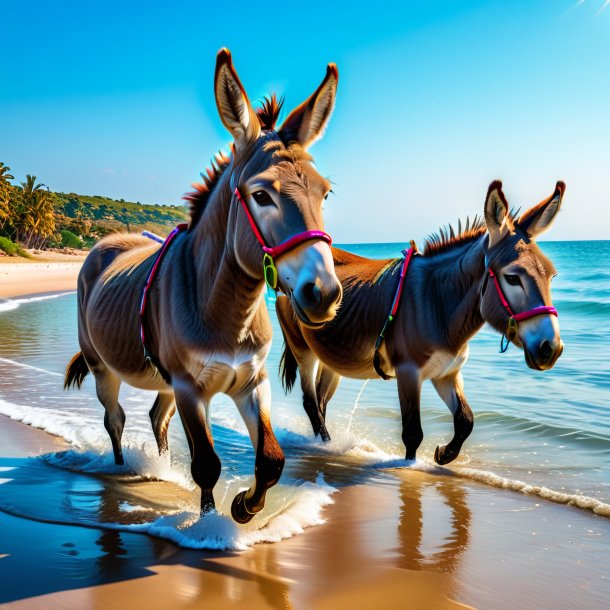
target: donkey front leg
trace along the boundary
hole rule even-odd
[[[233,500],[231,511],[234,520],[242,524],[249,522],[255,515],[263,509],[267,490],[277,483],[281,475],[285,460],[283,452],[279,445],[271,427],[269,414],[271,398],[270,385],[266,373],[261,373],[260,377],[254,384],[233,397],[234,401],[240,412],[248,429],[251,440],[256,453],[255,464],[255,482],[248,490],[240,492]]]
[[[173,385],[177,408],[185,431],[191,455],[191,471],[194,482],[201,488],[201,514],[207,513],[215,509],[213,490],[220,476],[221,468],[221,462],[214,450],[213,441],[208,419],[208,412],[209,404],[204,404],[204,409],[201,408],[201,400],[198,392],[195,387],[185,380],[175,379]]]
[[[472,431],[473,427],[473,414],[463,394],[463,379],[461,373],[458,373],[438,379],[432,381],[437,392],[452,413],[454,418],[454,437],[446,446],[437,446],[434,457],[435,461],[441,465],[445,465],[456,459],[460,452],[462,445]]]
[[[423,439],[423,431],[421,426],[420,409],[420,402],[421,384],[418,371],[414,367],[407,365],[403,365],[396,368],[396,372],[400,405],[402,418],[402,436],[403,442],[406,448],[406,460],[416,460],[416,452]]]

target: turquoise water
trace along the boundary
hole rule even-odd
[[[327,424],[334,441],[327,445],[313,439],[298,391],[285,397],[277,375],[282,343],[272,301],[269,301],[275,336],[268,363],[273,391],[272,423],[288,457],[282,498],[301,499],[313,514],[328,500],[326,485],[338,487],[368,480],[383,481],[387,467],[412,468],[477,480],[487,485],[505,487],[610,516],[610,241],[592,242],[548,242],[540,245],[559,271],[552,288],[566,350],[551,371],[539,372],[527,368],[522,352],[512,345],[506,354],[499,354],[500,336],[486,327],[471,342],[470,358],[463,371],[466,395],[475,414],[475,427],[458,460],[445,469],[436,468],[432,461],[435,445],[448,442],[452,435],[452,417],[429,384],[425,384],[422,399],[423,442],[416,465],[405,464],[395,380],[367,382],[344,379],[328,409]],[[81,391],[63,392],[62,383],[66,363],[78,349],[75,293],[0,302],[0,412],[66,438],[74,447],[74,451],[49,457],[48,464],[85,472],[114,472],[109,440],[103,426],[103,410],[96,399],[91,378]],[[148,414],[154,395],[123,386],[121,400],[128,417],[124,439],[129,469],[145,477],[164,479],[189,487],[187,445],[177,417],[170,427],[171,464],[156,459]],[[219,395],[211,405],[216,448],[223,462],[223,484],[227,490],[247,480],[253,469],[253,454],[243,423],[231,401]],[[371,257],[400,256],[401,244],[346,245],[346,249]],[[299,487],[305,479],[310,487]],[[230,500],[232,492],[222,491]]]

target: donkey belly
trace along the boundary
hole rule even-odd
[[[366,346],[352,342],[347,343],[338,341],[334,334],[307,329],[303,329],[303,335],[310,348],[322,363],[328,368],[342,376],[350,378],[361,379],[377,378],[378,376],[372,364],[373,350]]]
[[[79,316],[79,339],[83,353],[94,369],[96,364],[105,365],[123,381],[131,385],[142,389],[162,391],[169,389],[156,370],[146,360],[140,337],[139,310],[142,287],[146,279],[146,270],[139,266],[130,266],[121,270],[113,270],[116,263],[112,263],[95,280],[86,292],[87,296]],[[79,280],[79,292],[82,287]]]

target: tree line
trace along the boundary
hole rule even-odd
[[[13,185],[14,176],[10,174],[11,168],[0,161],[0,246],[12,242],[25,248],[44,249],[50,247],[71,247],[75,248],[90,247],[103,236],[112,232],[149,230],[156,233],[165,234],[178,223],[187,219],[184,206],[150,205],[116,200],[99,195],[87,196],[52,192],[33,175],[26,175],[25,181]]]

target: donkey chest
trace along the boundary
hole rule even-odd
[[[258,377],[264,365],[270,345],[266,345],[259,350],[246,350],[231,352],[198,352],[191,354],[191,373],[197,384],[208,396],[218,393],[232,394],[238,392]]]

